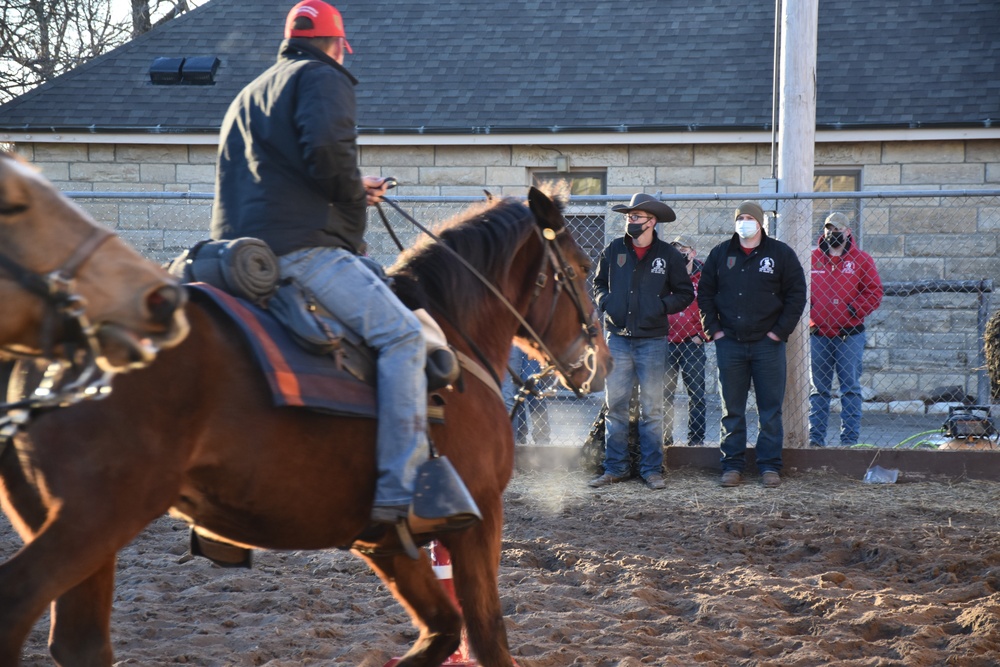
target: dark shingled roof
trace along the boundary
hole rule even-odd
[[[342,12],[354,53],[345,64],[358,78],[359,121],[362,132],[544,132],[564,130],[740,130],[770,128],[773,55],[774,0],[616,0],[510,0],[503,2],[476,0],[342,0],[335,3]],[[996,0],[884,0],[872,3],[843,0],[822,0],[819,10],[817,126],[821,127],[988,127],[1000,117],[1000,77],[996,74],[1000,49],[1000,13]],[[292,0],[212,0],[201,7],[0,107],[0,131],[215,132],[235,92],[273,62]],[[221,58],[215,86],[151,85],[147,71],[155,57],[208,56]]]

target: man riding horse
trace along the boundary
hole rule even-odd
[[[277,62],[237,94],[222,123],[211,237],[218,240],[252,237],[264,240],[279,257],[281,277],[294,279],[311,291],[319,302],[378,352],[377,371],[378,422],[376,452],[378,475],[371,519],[374,523],[397,526],[410,518],[417,467],[428,458],[425,362],[425,344],[419,320],[359,258],[365,252],[366,206],[378,202],[387,189],[386,179],[361,175],[357,163],[354,78],[343,65],[345,53],[352,53],[339,11],[321,0],[303,0],[289,11]],[[418,517],[424,530],[448,530],[459,516],[445,511],[442,517]]]

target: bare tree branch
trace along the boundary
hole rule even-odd
[[[131,0],[132,37],[134,38],[149,31],[152,28],[150,14],[149,0]]]
[[[131,0],[132,10],[132,29],[134,38],[156,27],[173,19],[203,3],[206,0],[193,0],[189,2],[185,0]]]
[[[131,0],[131,16],[116,16],[123,10],[110,0],[0,0],[0,104],[5,102],[97,56],[107,52],[133,38],[202,4],[207,0]]]

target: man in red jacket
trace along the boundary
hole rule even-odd
[[[825,447],[830,408],[832,379],[837,376],[841,395],[841,421],[840,446],[854,446],[859,441],[862,410],[861,384],[862,358],[865,345],[864,319],[880,306],[883,295],[883,287],[873,259],[869,254],[856,247],[845,213],[835,212],[827,217],[822,234],[811,258],[811,305],[810,318],[811,348],[810,445],[816,447]]]
[[[688,446],[703,446],[706,432],[706,384],[705,380],[706,356],[705,344],[708,340],[701,323],[700,311],[696,299],[684,311],[668,315],[669,327],[666,372],[664,380],[664,446],[673,445],[674,406],[678,375],[682,377],[688,397]],[[692,239],[685,235],[678,235],[671,243],[687,260],[686,267],[696,295],[703,265],[696,257],[697,252]]]

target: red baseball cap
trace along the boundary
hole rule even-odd
[[[353,50],[347,41],[341,14],[337,9],[322,0],[304,0],[294,6],[287,15],[285,29],[285,38],[303,37],[307,38],[316,37],[343,37],[347,52],[353,54]],[[306,29],[294,29],[295,22],[298,17],[308,18],[314,27]]]

